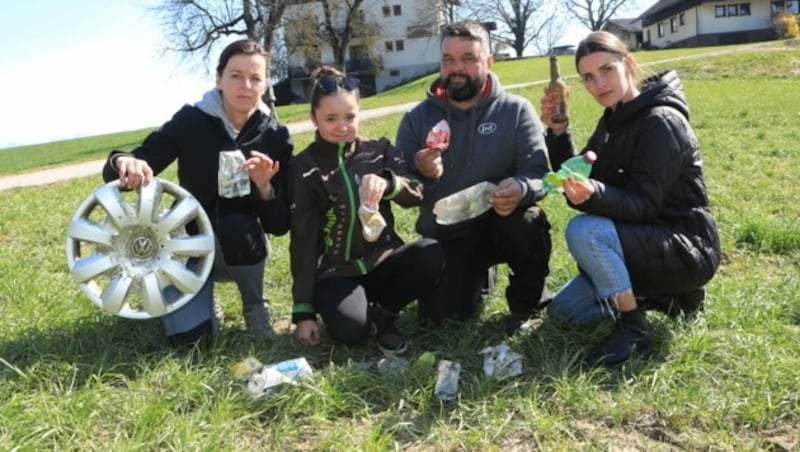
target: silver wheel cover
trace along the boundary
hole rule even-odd
[[[66,254],[70,273],[80,289],[93,303],[109,313],[132,319],[144,319],[158,317],[180,308],[200,291],[210,274],[214,263],[215,241],[211,222],[198,201],[188,191],[173,183],[155,178],[146,186],[134,191],[121,191],[119,181],[112,181],[100,187],[84,200],[71,220],[67,231]],[[193,221],[197,224],[198,234],[192,235],[187,234],[186,225]]]

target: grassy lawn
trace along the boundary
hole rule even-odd
[[[478,318],[431,331],[418,328],[413,307],[402,315],[400,326],[410,339],[409,370],[388,376],[375,370],[380,356],[375,344],[348,348],[326,340],[317,348],[302,347],[291,339],[288,319],[291,307],[288,236],[275,238],[265,280],[279,336],[272,340],[256,340],[242,333],[241,306],[234,287],[220,284],[217,296],[227,312],[222,334],[208,350],[175,350],[166,345],[159,322],[126,320],[105,314],[80,294],[66,269],[64,251],[67,224],[82,200],[101,184],[99,176],[4,192],[0,198],[0,317],[0,450],[76,449],[267,450],[281,449],[348,450],[606,450],[611,449],[796,450],[800,444],[800,186],[795,180],[800,171],[800,47],[775,43],[771,49],[651,64],[648,68],[674,67],[681,73],[692,111],[692,121],[701,144],[712,205],[723,238],[724,264],[709,286],[705,313],[695,320],[675,322],[659,314],[650,314],[657,353],[652,361],[633,360],[622,372],[582,371],[576,365],[590,340],[603,332],[596,329],[569,330],[548,320],[533,334],[508,340],[509,345],[524,356],[524,375],[503,381],[483,376],[480,349],[501,343],[507,273],[502,267],[499,286]],[[315,377],[305,385],[286,388],[270,398],[251,399],[229,375],[228,368],[251,355],[266,363],[304,356],[315,369]],[[104,157],[110,147],[132,148],[147,131],[0,151],[0,168],[9,173],[26,167],[20,161],[40,159],[37,166]],[[553,226],[554,249],[548,286],[555,290],[576,272],[563,240],[564,225],[573,213],[558,196],[542,201]],[[443,403],[433,396],[436,370],[415,360],[425,351],[462,364],[459,399]],[[601,111],[573,79],[571,115],[578,143],[589,135]],[[498,63],[497,68],[505,85],[545,78],[544,58]],[[361,127],[364,135],[394,137],[400,114],[370,120]],[[402,234],[412,240],[415,211],[396,210]],[[412,91],[386,94],[395,103],[419,99],[426,80],[419,80]],[[540,85],[516,90],[538,106]],[[310,133],[296,136],[298,149],[310,142]],[[639,60],[655,62],[662,59],[641,51]],[[666,59],[687,54],[687,49],[662,54]],[[365,108],[380,105],[378,96],[364,101]],[[174,169],[162,176],[174,180]]]

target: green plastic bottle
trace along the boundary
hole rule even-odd
[[[588,179],[593,164],[597,158],[595,152],[589,150],[583,154],[575,156],[563,162],[560,168],[557,172],[548,172],[543,179],[545,189],[550,194],[563,192],[563,183],[566,178],[571,176],[578,181],[584,181]]]

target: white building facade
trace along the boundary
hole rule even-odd
[[[359,79],[363,97],[381,92],[410,80],[439,70],[440,29],[446,23],[445,4],[453,1],[441,0],[365,0],[360,9],[365,23],[379,26],[380,38],[373,38],[368,42],[357,37],[352,39],[345,54],[345,72]],[[309,66],[307,56],[291,54],[290,48],[289,70],[292,92],[308,101],[311,87],[310,73],[314,68]],[[286,7],[287,29],[293,26],[294,15],[314,13],[323,22],[323,7],[320,1],[308,1]],[[322,65],[333,65],[335,60],[331,45],[322,45],[320,59]],[[344,17],[342,12],[341,16],[334,19],[343,27]]]
[[[657,48],[708,46],[753,42],[775,39],[776,35],[772,21],[779,11],[787,11],[796,15],[800,9],[800,0],[660,0],[641,15],[644,47]]]

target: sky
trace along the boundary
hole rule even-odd
[[[25,1],[4,1],[0,15],[0,142],[0,148],[123,131],[159,125],[167,120],[185,103],[192,103],[213,86],[213,78],[205,66],[199,68],[162,55],[162,32],[157,20],[147,9],[156,2],[148,0],[29,0]]]
[[[209,67],[180,61],[175,54],[163,56],[163,30],[149,8],[161,2],[153,0],[5,0],[0,13],[0,149],[16,146],[158,126],[167,120],[183,105],[198,100],[205,91],[213,87],[214,80]],[[646,7],[656,0],[638,0]],[[636,8],[636,15],[646,8]]]

